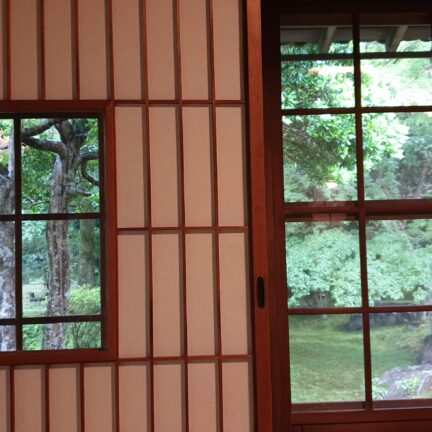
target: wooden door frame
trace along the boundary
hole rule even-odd
[[[288,323],[286,311],[287,294],[286,290],[285,259],[280,252],[284,247],[284,236],[283,209],[278,198],[283,194],[283,184],[281,170],[277,168],[281,162],[281,152],[272,152],[272,146],[281,142],[280,105],[280,85],[267,86],[267,83],[280,83],[279,69],[274,67],[275,62],[279,62],[279,46],[271,42],[279,39],[279,18],[281,14],[306,12],[321,13],[387,12],[390,8],[394,13],[409,12],[430,12],[432,22],[432,4],[421,0],[411,2],[378,0],[318,2],[314,0],[292,1],[273,1],[247,0],[246,6],[247,55],[250,175],[252,272],[253,306],[254,317],[256,426],[259,432],[314,431],[341,431],[348,426],[356,431],[407,430],[426,431],[432,429],[432,412],[431,407],[382,409],[368,412],[360,411],[310,413],[292,414],[290,403],[289,370]],[[263,279],[265,290],[265,305],[260,307],[257,295],[259,277]]]

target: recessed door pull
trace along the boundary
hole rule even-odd
[[[262,309],[263,308],[265,307],[265,288],[264,281],[263,277],[258,277],[257,280],[257,301],[258,307]]]

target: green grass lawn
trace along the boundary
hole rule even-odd
[[[364,400],[364,380],[363,337],[362,331],[348,331],[344,329],[344,324],[349,320],[349,315],[329,315],[324,319],[319,316],[291,316],[290,321],[290,328],[291,336],[290,341],[292,398],[295,403]],[[376,380],[389,370],[394,368],[417,364],[417,358],[422,346],[423,340],[428,333],[428,323],[415,327],[404,325],[391,326],[372,329],[371,336],[373,376]]]

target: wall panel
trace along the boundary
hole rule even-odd
[[[210,121],[210,110],[206,107],[185,107],[183,110],[183,136],[185,183],[185,222],[187,226],[209,226],[213,225],[213,187],[212,180],[213,176],[212,163],[212,151]]]
[[[178,364],[158,364],[154,366],[155,392],[155,399],[154,403],[155,417],[155,432],[183,432],[185,429],[184,420],[183,397],[182,366]]]
[[[119,423],[121,432],[134,432],[138,429],[142,432],[150,431],[149,397],[149,386],[148,367],[144,364],[132,363],[132,364],[120,366],[119,371]]]
[[[249,333],[248,325],[249,321],[248,274],[248,270],[246,248],[246,239],[244,234],[234,233],[224,233],[219,235],[220,249],[220,276],[221,298],[222,336],[222,349],[224,354],[245,354],[250,352]]]
[[[175,45],[174,26],[174,4],[173,0],[146,0],[147,45],[148,95],[149,99],[160,99],[171,100],[175,99],[177,94],[176,87]]]
[[[244,111],[242,73],[241,0],[42,0],[10,0],[11,11],[10,32],[11,64],[0,69],[0,100],[10,86],[12,99],[39,100],[45,95],[49,100],[108,100],[114,106],[117,195],[118,272],[118,359],[111,364],[50,365],[48,379],[44,375],[45,366],[17,367],[15,374],[15,431],[8,431],[7,424],[9,405],[6,370],[0,368],[0,432],[55,432],[210,431],[252,431],[250,395],[252,384],[249,365],[244,359],[250,354],[245,164]],[[0,58],[6,58],[2,37],[7,33],[0,31]],[[10,69],[10,84],[1,77]],[[0,7],[0,28],[5,11]]]
[[[15,394],[15,432],[40,432],[44,431],[45,419],[43,414],[44,404],[43,379],[44,374],[43,367],[23,367],[15,368],[14,378]]]
[[[148,262],[147,239],[147,235],[139,235],[128,234],[119,236],[118,241],[118,257],[119,281],[118,285],[119,297],[119,354],[121,358],[130,357],[145,357],[148,353],[148,275]]]
[[[216,112],[217,149],[218,181],[219,217],[219,224],[231,226],[242,225],[246,224],[246,209],[245,200],[246,196],[245,185],[245,167],[244,160],[245,156],[244,127],[242,108],[238,107],[218,107]]]
[[[215,85],[216,99],[227,100],[237,100],[242,98],[242,73],[241,60],[242,56],[241,49],[241,9],[240,0],[213,0],[214,32],[214,55]]]
[[[37,0],[14,0],[10,2],[11,8],[11,66],[11,95],[12,99],[38,99],[38,54],[39,50],[38,46],[37,11]]]
[[[180,186],[179,175],[179,163],[177,109],[174,107],[151,107],[149,115],[150,153],[151,172],[152,222],[152,226],[171,227],[179,226],[180,221],[179,210],[179,190]]]
[[[72,13],[72,0],[45,0],[44,6],[45,62],[46,99],[62,99],[67,100],[73,98],[73,78]]]
[[[141,0],[113,0],[113,38],[114,72],[115,94],[117,99],[140,99],[143,97],[142,90],[142,75],[143,67],[141,55],[142,50],[141,41],[141,19],[143,15],[140,5]]]
[[[50,417],[49,421],[50,427],[50,432],[79,432],[80,417],[79,408],[79,368],[76,366],[61,366],[59,367],[51,367],[49,370],[49,408]]]
[[[233,362],[223,364],[223,404],[224,432],[236,432],[240,431],[245,432],[253,432],[252,404],[251,369],[249,363]]]
[[[145,132],[144,113],[142,107],[117,107],[115,112],[116,114],[116,140],[117,174],[117,218],[119,227],[141,227],[147,225],[147,188],[145,172],[146,161],[145,158],[146,151],[144,142]]]
[[[215,354],[216,346],[216,330],[215,325],[216,317],[215,304],[214,255],[213,251],[214,247],[212,234],[202,233],[186,234],[186,282],[187,304],[188,330],[188,355],[208,355]]]
[[[99,431],[109,432],[114,430],[114,419],[115,415],[114,408],[114,397],[113,376],[113,367],[109,365],[89,365],[84,368],[84,416],[85,432],[101,432]]]
[[[181,355],[183,342],[182,337],[181,292],[180,267],[180,237],[176,234],[154,234],[152,238],[153,255],[152,256],[153,278],[153,321],[154,343],[154,356],[177,356]]]
[[[216,366],[214,363],[210,364],[200,363],[194,363],[189,365],[189,416],[190,424],[189,428],[190,432],[200,432],[205,430],[207,432],[218,432],[217,387],[217,381]]]
[[[1,367],[0,370],[0,432],[9,432],[10,423],[9,408],[9,369],[6,367]]]
[[[107,99],[107,81],[107,52],[106,29],[106,9],[105,0],[79,0],[78,13],[79,43],[79,67],[80,99]]]
[[[5,33],[5,1],[0,2],[0,99],[5,99],[6,95],[6,88],[5,84],[6,78],[6,59],[5,40],[6,42]]]
[[[207,24],[208,12],[208,0],[180,0],[180,36],[181,58],[182,62],[181,67],[181,77],[182,95],[183,99],[209,99],[209,81],[208,32]]]

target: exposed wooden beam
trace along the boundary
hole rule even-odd
[[[328,26],[330,27],[326,27],[321,38],[319,45],[320,45],[319,49],[321,54],[328,53],[331,45],[333,41],[337,28],[336,26]]]
[[[398,26],[395,30],[391,31],[386,41],[386,50],[389,52],[396,52],[407,31],[408,27],[407,25],[400,25],[402,26]]]

